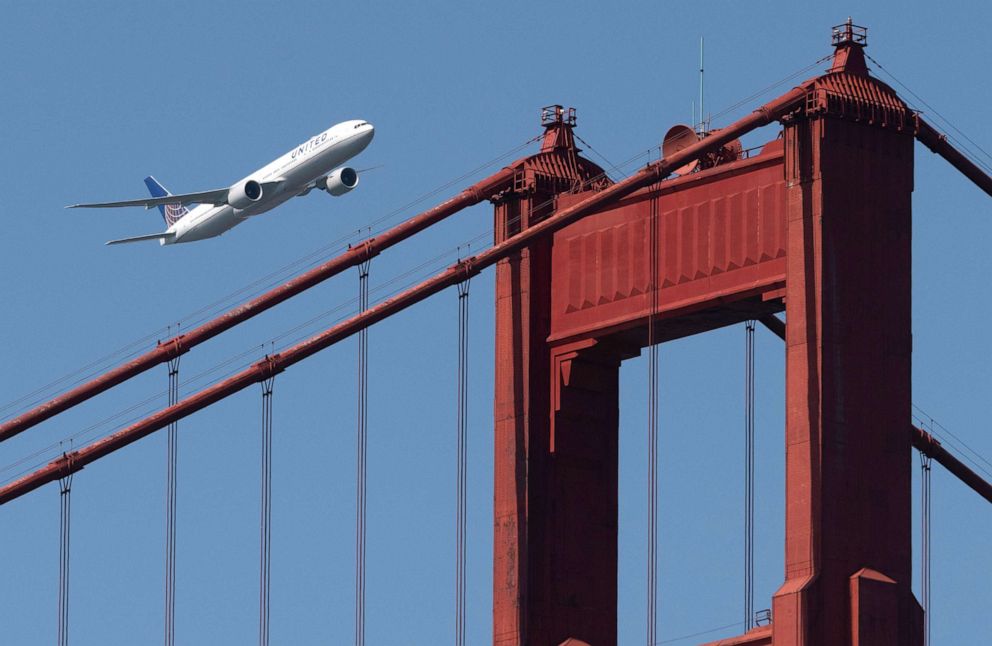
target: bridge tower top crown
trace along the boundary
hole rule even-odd
[[[832,44],[836,47],[852,46],[865,47],[867,44],[867,27],[857,25],[853,24],[852,18],[848,17],[847,21],[841,25],[837,25],[832,28]]]
[[[863,50],[867,45],[867,27],[855,25],[850,16],[845,23],[832,27],[832,44],[836,48],[829,73],[844,72],[867,77],[868,71]]]
[[[545,129],[541,147],[542,153],[563,149],[576,150],[572,130],[576,124],[576,112],[574,108],[565,108],[557,104],[541,108],[541,124]]]

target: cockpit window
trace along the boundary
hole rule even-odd
[[[356,129],[357,129],[363,126],[369,125],[368,122],[362,122],[355,124],[353,128]]]

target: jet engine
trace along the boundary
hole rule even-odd
[[[334,170],[325,178],[316,185],[334,196],[340,196],[352,190],[358,185],[359,181],[358,173],[354,168],[348,167],[341,167]]]
[[[237,210],[242,210],[247,208],[261,199],[263,195],[263,190],[259,182],[252,180],[248,180],[232,187],[228,193],[227,202]]]

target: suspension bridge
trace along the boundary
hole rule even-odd
[[[493,644],[606,645],[617,643],[617,600],[619,367],[623,361],[646,353],[648,364],[646,644],[666,643],[658,628],[658,489],[658,348],[663,343],[735,325],[745,325],[745,570],[741,635],[716,642],[724,645],[929,644],[929,474],[933,460],[962,482],[960,495],[980,495],[992,503],[992,485],[915,417],[911,393],[911,232],[914,144],[919,141],[992,196],[988,164],[965,152],[887,84],[869,73],[866,30],[849,22],[835,28],[828,68],[724,128],[675,128],[665,137],[661,158],[622,178],[578,153],[575,111],[556,105],[541,110],[540,152],[522,157],[443,202],[370,238],[211,319],[157,342],[155,347],[0,422],[0,442],[10,440],[156,367],[167,367],[168,406],[85,445],[60,445],[58,457],[10,478],[0,486],[0,506],[22,499],[49,504],[33,491],[57,486],[60,510],[57,634],[60,645],[70,643],[73,486],[101,459],[159,431],[168,435],[164,622],[166,646],[175,644],[176,583],[179,428],[185,419],[251,387],[259,390],[261,442],[257,641],[269,644],[272,524],[272,439],[277,426],[280,375],[352,336],[359,340],[353,641],[365,644],[368,409],[368,329],[446,289],[458,291],[457,460],[455,490],[455,644],[466,644],[467,477],[468,311],[472,279],[491,267],[495,274]],[[783,340],[786,372],[784,580],[770,600],[754,599],[754,335],[759,326]],[[186,395],[180,389],[183,358],[202,344],[350,269],[359,272],[358,313]],[[493,204],[492,244],[423,281],[373,303],[367,277],[376,257],[472,205]],[[782,131],[762,145],[745,151],[739,138],[770,123]],[[922,553],[914,555],[911,541],[914,505],[922,512]],[[923,501],[911,497],[915,449],[922,465]],[[911,586],[914,561],[923,575],[919,599]],[[33,465],[31,455],[14,464]]]

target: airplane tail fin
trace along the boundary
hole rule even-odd
[[[158,206],[167,227],[171,226],[177,221],[189,213],[188,207],[178,203],[176,204],[167,204]],[[144,181],[152,197],[164,197],[172,194],[152,176],[147,176]]]

